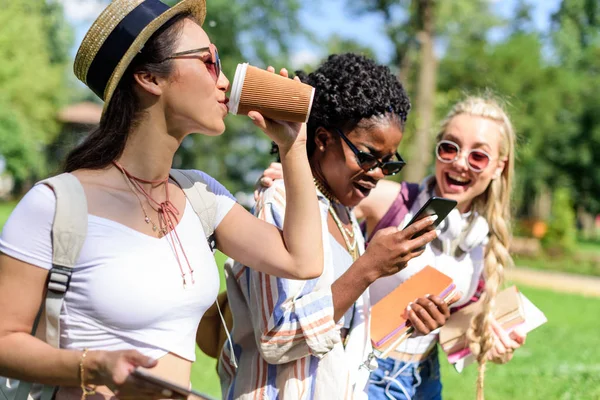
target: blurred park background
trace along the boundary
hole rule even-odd
[[[244,0],[207,0],[208,14],[204,27],[219,50],[225,72],[231,81],[238,61],[310,71],[328,54],[350,51],[364,53],[390,66],[409,91],[413,106],[400,152],[409,164],[396,179],[418,181],[431,171],[437,122],[463,94],[490,91],[504,100],[519,135],[514,202],[514,240],[512,248],[518,268],[541,270],[538,281],[558,279],[552,290],[523,287],[523,291],[547,314],[549,323],[530,335],[528,343],[509,365],[489,368],[489,399],[519,398],[536,399],[600,399],[600,340],[597,333],[600,299],[560,292],[560,277],[542,273],[549,270],[576,274],[596,283],[600,272],[600,169],[596,166],[600,161],[600,0]],[[92,93],[78,82],[71,71],[74,54],[87,28],[109,0],[0,0],[0,217],[0,228],[19,199],[36,181],[59,171],[66,153],[98,123],[102,106]],[[246,118],[228,115],[226,133],[218,138],[195,136],[187,137],[176,157],[175,167],[202,169],[226,185],[243,205],[251,206],[253,183],[272,159],[269,153],[270,143]],[[445,399],[474,398],[475,367],[461,375],[444,368]],[[216,396],[219,392],[213,361],[200,354],[194,370],[194,385]]]

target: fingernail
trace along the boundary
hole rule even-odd
[[[248,115],[249,118],[254,121],[255,119],[256,118],[250,115]]]
[[[435,222],[438,218],[438,215],[434,214],[435,215],[432,215],[429,217],[431,222]]]
[[[166,398],[170,398],[172,395],[173,394],[171,390],[167,389],[163,389],[161,392],[162,396]]]
[[[441,233],[441,229],[437,229],[435,230],[436,236],[437,236],[439,237]]]
[[[431,294],[426,294],[425,297],[427,298],[431,297]]]

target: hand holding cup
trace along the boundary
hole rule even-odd
[[[293,80],[288,78],[288,73],[287,69],[281,69],[279,75],[275,74],[273,66],[264,70],[245,64],[238,64],[232,87],[229,105],[230,112],[234,114],[247,114],[283,151],[298,141],[305,145],[306,137],[305,127],[302,123],[308,120],[314,94],[314,88],[299,81],[297,77]]]

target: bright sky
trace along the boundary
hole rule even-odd
[[[372,15],[360,17],[345,8],[346,0],[306,1],[306,6],[302,9],[300,18],[307,28],[321,38],[325,38],[335,33],[343,37],[353,39],[362,44],[372,47],[380,60],[384,61],[389,60],[391,53],[391,47],[383,32],[382,19]],[[79,44],[92,21],[101,11],[105,3],[101,0],[59,0],[64,4],[67,17],[76,27],[76,43]],[[301,39],[293,44],[294,54],[290,68],[301,66],[304,62],[317,60],[326,55],[317,53],[320,50],[306,40]],[[534,4],[534,24],[540,29],[547,29],[549,22],[549,17],[559,6],[561,0],[529,0],[529,3]],[[510,15],[515,5],[516,0],[490,0],[501,15]],[[206,0],[209,6],[208,13],[208,19],[210,19],[210,0]]]

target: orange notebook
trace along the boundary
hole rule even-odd
[[[445,301],[452,299],[456,293],[456,289],[452,279],[431,266],[427,266],[405,281],[396,288],[371,308],[371,338],[373,347],[384,356],[412,333],[413,329],[410,324],[403,316],[405,310],[409,303],[428,294],[437,295]]]

